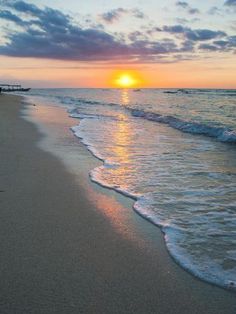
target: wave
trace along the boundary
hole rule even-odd
[[[185,120],[174,116],[169,115],[165,115],[153,112],[146,111],[142,109],[137,108],[133,108],[130,106],[123,106],[118,103],[109,102],[109,103],[81,98],[77,97],[66,96],[56,95],[58,96],[47,95],[47,97],[53,97],[59,100],[63,104],[67,105],[71,105],[70,112],[71,117],[78,118],[92,118],[99,117],[99,113],[93,114],[88,114],[79,112],[78,106],[83,104],[88,105],[108,106],[120,108],[127,111],[131,113],[132,116],[145,119],[151,121],[167,124],[171,127],[183,132],[187,133],[203,135],[216,138],[218,141],[230,143],[236,143],[236,130],[224,125],[220,126],[218,125],[214,125],[214,121],[211,125],[204,123],[189,120]],[[228,96],[236,96],[236,90],[218,90],[217,93],[221,93],[223,92]],[[193,93],[199,92],[209,93],[214,90],[207,90],[197,89],[195,90],[188,90],[188,92]],[[119,117],[104,115],[100,114],[100,118],[111,118],[119,120]],[[171,91],[172,92],[178,92],[181,90]],[[36,92],[35,95],[41,95],[39,93]],[[145,105],[148,107],[148,104]]]
[[[200,264],[196,263],[185,251],[178,246],[178,240],[182,237],[181,232],[181,228],[162,221],[160,218],[149,209],[149,205],[152,200],[151,195],[147,194],[140,194],[134,193],[118,185],[114,185],[104,180],[102,180],[100,174],[107,168],[115,168],[120,166],[120,163],[115,163],[106,158],[92,145],[87,140],[80,128],[82,125],[78,125],[71,128],[75,136],[78,137],[91,153],[95,157],[100,160],[103,164],[91,170],[89,174],[91,181],[103,187],[117,192],[134,200],[133,208],[136,213],[146,220],[159,227],[163,233],[167,248],[170,254],[177,264],[178,264],[190,273],[204,281],[214,284],[233,291],[236,291],[236,282],[232,280],[226,280],[221,277],[219,267],[211,261],[207,260]],[[215,271],[208,273],[208,267],[209,263]]]
[[[77,109],[73,107],[72,109],[68,109],[67,112],[68,112],[70,117],[74,118],[83,119],[98,119],[96,118],[105,119],[110,119],[118,121],[121,121],[122,119],[113,115],[105,114],[99,114],[97,113],[95,114],[79,113]]]
[[[177,118],[176,117],[167,115],[167,116],[155,113],[145,111],[137,109],[131,109],[131,114],[135,117],[143,118],[152,121],[167,124],[172,127],[186,133],[206,135],[208,136],[217,138],[220,141],[225,142],[236,143],[236,131],[226,127],[210,126],[205,124],[192,121],[188,121]]]
[[[123,107],[116,103],[104,103],[97,101],[93,101],[79,99],[80,104],[101,105],[105,105],[113,107],[117,107],[121,108],[130,112],[133,117],[142,118],[151,121],[166,124],[173,128],[183,132],[188,133],[208,136],[209,137],[213,137],[222,142],[232,143],[236,143],[236,130],[231,129],[226,126],[220,126],[208,125],[204,123],[181,119],[174,116],[168,115],[163,115],[158,113],[150,112],[140,109],[135,109],[129,106]],[[71,110],[71,117],[80,118],[86,118],[86,114],[83,114],[77,111],[80,108],[73,107]],[[87,118],[99,117],[100,114],[91,115],[87,115]],[[102,117],[110,117],[101,115],[100,115]],[[111,118],[115,119],[113,115]]]

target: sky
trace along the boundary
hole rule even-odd
[[[159,87],[226,88],[236,88],[236,0],[200,0],[196,1],[156,0],[37,0],[28,1],[8,0],[0,0],[0,83],[19,83],[25,86],[38,87],[116,87],[117,78],[123,73],[134,76],[137,87]]]

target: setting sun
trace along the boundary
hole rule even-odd
[[[117,80],[117,84],[123,87],[129,87],[134,85],[135,84],[135,80],[131,76],[127,74],[124,74],[120,76]]]
[[[126,88],[134,86],[137,82],[137,78],[136,80],[131,74],[123,73],[125,74],[121,74],[118,78],[117,80],[116,78],[116,84],[121,87],[126,87]]]

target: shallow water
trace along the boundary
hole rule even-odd
[[[104,161],[104,165],[93,170],[90,174],[92,180],[136,199],[134,209],[145,218],[160,226],[165,234],[165,240],[169,251],[179,264],[197,276],[210,282],[232,289],[236,288],[236,142],[236,91],[228,90],[189,90],[185,91],[153,89],[136,92],[132,90],[86,89],[66,89],[62,90],[34,90],[30,93],[31,101],[42,101],[52,105],[64,106],[72,117],[80,119],[80,123],[72,129],[94,155]],[[194,135],[190,133],[201,134],[205,135]]]

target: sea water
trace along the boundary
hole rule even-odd
[[[226,288],[236,290],[236,90],[214,90],[186,89],[182,90],[150,89],[137,90],[127,89],[44,89],[31,91],[28,96],[33,102],[40,100],[49,105],[64,106],[70,116],[74,118],[72,131],[86,146],[92,154],[103,161],[103,165],[92,170],[90,174],[91,179],[103,186],[113,189],[135,199],[134,210],[142,216],[162,229],[168,250],[174,259],[183,267],[199,278]]]

